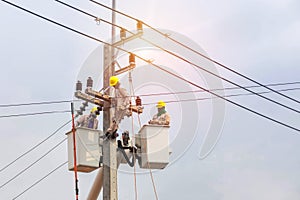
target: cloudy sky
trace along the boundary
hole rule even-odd
[[[171,163],[165,170],[153,172],[159,199],[200,199],[223,200],[256,199],[295,200],[300,198],[300,159],[299,155],[300,137],[299,132],[275,123],[229,103],[225,103],[225,110],[214,110],[214,106],[223,105],[223,101],[204,100],[170,103],[167,108],[173,118],[170,134],[172,152]],[[2,105],[50,101],[72,100],[75,82],[80,79],[84,82],[88,75],[98,81],[102,71],[102,45],[97,42],[45,21],[8,5],[0,1],[0,59],[1,67],[0,80],[1,88],[0,148],[1,152],[0,169],[47,137],[70,119],[70,113],[64,113],[19,117],[3,117],[8,115],[52,111],[65,111],[70,109],[70,103],[30,106],[8,107]],[[145,1],[129,0],[117,2],[117,9],[144,21],[156,28],[160,28],[185,43],[202,52],[204,50],[210,57],[231,68],[263,84],[282,83],[295,83],[273,87],[277,90],[292,89],[283,93],[295,99],[300,99],[299,85],[300,63],[300,24],[299,1],[293,0],[197,1],[159,0]],[[15,176],[65,138],[64,133],[71,129],[69,124],[36,149],[5,169],[0,171],[0,199],[12,199],[61,164],[67,160],[67,146],[65,142],[11,182],[4,184]],[[103,22],[97,25],[93,19],[67,8],[52,0],[30,1],[13,0],[13,2],[30,10],[105,41],[109,41],[111,27]],[[138,67],[133,73],[136,92],[140,94],[197,90],[196,88],[150,67],[141,61],[137,61]],[[74,174],[65,165],[22,195],[17,199],[74,199]],[[199,70],[154,48],[136,53],[159,64],[206,88],[217,88],[221,81],[215,77],[216,84],[210,84],[210,76]],[[247,95],[229,98],[233,101],[279,121],[299,129],[300,118],[298,113],[256,96]],[[119,199],[134,199],[133,169],[123,165],[119,174]],[[139,170],[137,177],[138,199],[155,199],[150,177],[147,170]],[[111,12],[88,1],[67,0],[66,2],[107,20],[111,19]],[[201,159],[201,146],[208,134],[221,134],[218,144],[205,159]],[[240,85],[249,86],[254,84],[206,61],[204,67],[217,70],[218,74]],[[85,199],[96,175],[96,171],[91,174],[79,174],[80,199]],[[300,104],[275,94],[269,93],[263,95],[294,109],[300,110]],[[207,93],[183,95],[160,96],[159,99],[169,100],[211,97]],[[171,45],[168,40],[163,46],[169,48],[187,58],[202,63],[195,54],[188,54],[180,47]],[[130,30],[135,30],[135,21],[117,15],[117,23]],[[154,104],[145,105],[145,112],[141,119],[144,124],[155,111]],[[224,90],[226,95],[248,93],[242,90]],[[127,56],[120,52],[119,57],[121,65],[126,65]],[[150,34],[149,38],[162,45],[162,38]],[[143,99],[145,103],[155,102],[158,97],[153,96]],[[130,128],[130,120],[124,120],[122,129]],[[219,125],[221,130],[216,133],[209,131]],[[223,88],[232,87],[229,83],[223,82]],[[267,91],[262,88],[253,88],[257,92]],[[104,4],[111,5],[111,1],[103,0]]]

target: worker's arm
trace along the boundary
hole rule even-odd
[[[85,118],[86,117],[82,116],[76,121],[76,127],[81,126],[83,125]]]
[[[158,122],[157,118],[158,120],[157,115],[154,115],[152,119],[153,120],[151,120],[147,123],[152,124],[159,124],[159,120]]]
[[[124,98],[128,97],[128,94],[125,88],[119,88],[118,91],[119,89],[119,93],[122,98]]]
[[[169,125],[170,123],[170,117],[167,113],[162,116],[157,120],[157,124],[162,125]]]
[[[170,115],[166,114],[165,119],[165,124],[163,125],[170,125]]]

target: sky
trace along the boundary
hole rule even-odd
[[[144,125],[156,111],[154,102],[160,99],[167,101],[176,100],[181,102],[167,104],[167,111],[171,114],[170,145],[172,152],[169,165],[163,170],[154,170],[153,174],[159,199],[199,199],[222,200],[256,199],[295,200],[300,198],[300,159],[299,155],[300,137],[299,132],[273,122],[223,100],[218,99],[184,102],[182,99],[209,98],[209,93],[195,93],[144,97],[145,110],[140,119]],[[155,27],[234,70],[263,84],[298,82],[300,71],[300,26],[299,1],[293,0],[227,1],[199,1],[159,0],[145,1],[130,0],[116,2],[116,8]],[[95,87],[101,88],[101,78],[103,70],[102,44],[31,15],[0,1],[0,55],[1,71],[0,75],[1,95],[0,105],[50,101],[72,101],[77,80],[84,82],[88,76],[94,77]],[[47,137],[70,119],[70,113],[62,113],[20,117],[2,117],[6,115],[52,111],[70,111],[70,103],[12,107],[0,107],[0,130],[1,134],[0,147],[0,169]],[[111,27],[103,22],[97,23],[91,18],[51,0],[13,0],[16,4],[104,41],[111,41]],[[211,89],[233,87],[229,83],[212,76],[137,39],[127,44],[123,44],[122,48],[133,50],[139,55],[203,87]],[[65,142],[12,181],[0,188],[0,199],[12,199],[61,164],[67,160],[67,143]],[[199,89],[166,74],[137,59],[137,66],[132,74],[136,94],[150,94],[161,92],[195,91]],[[74,175],[65,165],[24,193],[17,199],[74,199]],[[299,129],[300,114],[254,95],[247,95],[228,98],[231,100],[265,115]],[[254,84],[174,44],[149,30],[144,30],[146,38],[202,66],[239,85],[248,86]],[[20,159],[6,169],[0,171],[0,186],[6,182],[35,161],[66,137],[65,133],[72,128],[69,124],[36,149]],[[120,167],[118,179],[118,187],[119,199],[135,199],[133,169],[125,165]],[[139,199],[155,199],[149,172],[138,168],[137,187]],[[111,20],[111,12],[88,1],[77,1],[70,0],[64,1],[106,20]],[[79,191],[80,199],[86,199],[97,172],[79,174]],[[297,110],[300,104],[273,93],[264,94],[264,96]],[[117,14],[116,23],[130,30],[135,30],[135,22]],[[214,145],[214,139],[219,139],[212,152],[205,157],[201,156],[205,144]],[[119,52],[118,61],[122,67],[127,65],[127,54]],[[300,99],[299,89],[282,92],[295,99]],[[289,85],[272,87],[277,90],[295,88],[299,88],[299,83]],[[131,119],[125,119],[120,127],[121,130],[131,129]],[[129,92],[128,73],[120,77],[124,86]],[[248,93],[242,90],[223,90],[225,95]],[[139,127],[135,116],[134,132],[138,131]],[[110,6],[112,1],[105,0],[100,2]],[[256,92],[267,91],[261,88],[252,88]]]

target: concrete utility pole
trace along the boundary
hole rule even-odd
[[[107,139],[103,141],[103,183],[104,181],[103,190],[103,200],[118,200],[117,185],[117,154],[116,139]],[[104,72],[103,85],[106,89],[109,85],[109,78],[114,75],[114,71],[115,72],[112,58],[110,48],[109,46],[104,46]],[[103,122],[103,128],[104,134],[110,126],[112,122],[112,116],[114,116],[114,110],[109,103],[104,103]],[[112,95],[110,90],[108,90],[110,96]]]
[[[118,160],[116,139],[109,137],[103,141],[103,147],[102,151],[103,157],[103,166],[99,170],[95,180],[88,197],[87,200],[96,200],[98,197],[103,185],[103,200],[118,200],[117,183],[117,170],[119,165]],[[103,69],[104,67],[103,76],[103,88],[109,88],[109,80],[111,76],[118,75],[134,68],[135,67],[135,63],[121,69],[115,72],[115,52],[114,47],[121,45],[128,41],[133,40],[141,36],[143,33],[140,28],[137,33],[128,37],[123,37],[121,41],[115,42],[115,26],[112,26],[112,32],[111,45],[104,45],[103,58]],[[113,120],[112,119],[115,114],[115,109],[108,101],[104,101],[103,110],[103,133],[105,134],[107,130],[111,125]],[[105,95],[113,96],[111,89],[106,90]],[[112,11],[112,23],[115,24],[115,13],[116,12]],[[115,0],[112,0],[112,9],[115,10]],[[138,109],[136,112],[141,113]],[[136,111],[133,109],[134,113]]]
[[[99,170],[89,194],[87,200],[97,200],[103,185],[103,200],[118,200],[117,185],[117,153],[116,138],[112,139],[111,137],[107,137],[107,138],[103,140],[102,150],[103,159],[101,164],[103,165]],[[113,58],[111,53],[112,51],[111,46],[105,44],[103,51],[103,64],[104,68],[103,75],[103,88],[109,88],[109,78],[115,74],[115,69],[113,63]],[[112,118],[114,115],[114,107],[112,107],[109,101],[104,101],[103,108],[103,133],[106,134],[107,130],[110,126],[112,122]],[[112,96],[111,89],[105,90],[105,95]],[[95,94],[87,92],[91,95],[95,96]]]
[[[103,141],[103,183],[104,181],[103,190],[103,200],[118,200],[117,183],[117,156],[116,139],[108,139]],[[113,46],[104,46],[104,64],[103,81],[103,85],[106,89],[109,85],[109,78],[115,75],[115,52]],[[103,129],[104,133],[110,126],[112,122],[112,116],[114,116],[114,108],[108,108],[111,106],[107,103],[105,104],[109,105],[103,107],[109,109],[104,109],[103,124]],[[112,39],[111,43],[114,44],[115,40],[115,26],[112,26]],[[115,13],[116,12],[112,11],[112,23],[115,24]],[[112,0],[112,7],[115,11],[115,0]],[[111,92],[112,91],[108,90],[110,96],[112,96]]]
[[[117,187],[117,154],[116,139],[111,139],[113,138],[109,137],[103,140],[102,151],[103,157],[102,166],[99,170],[89,194],[87,200],[97,200],[103,185],[103,200],[118,200]],[[114,75],[115,71],[114,66],[112,60],[111,47],[105,44],[103,54],[103,64],[104,68],[103,77],[103,88],[109,88],[109,81],[110,77]],[[114,115],[114,109],[108,101],[104,101],[103,110],[103,132],[105,135],[108,128],[109,128],[112,122],[112,118]],[[105,90],[105,95],[112,96],[110,88],[109,90]]]

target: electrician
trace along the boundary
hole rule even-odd
[[[93,107],[90,112],[90,114],[87,114],[80,117],[76,122],[76,126],[79,127],[84,127],[93,129],[97,129],[98,127],[98,122],[97,115],[99,115],[99,111],[97,107]]]
[[[126,116],[128,117],[131,116],[131,113],[129,109],[130,105],[130,97],[129,97],[127,92],[126,89],[122,88],[120,83],[118,77],[114,76],[111,76],[110,79],[110,86],[114,88],[113,95],[112,95],[114,98],[113,103],[116,109],[115,110],[115,115],[114,120],[117,126],[119,124],[122,119]]]
[[[158,113],[157,114],[153,116],[152,121],[151,119],[148,123],[150,124],[163,125],[170,125],[170,117],[166,110],[165,109],[166,103],[162,101],[158,101],[157,105],[156,106],[158,110]]]

